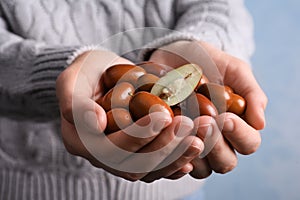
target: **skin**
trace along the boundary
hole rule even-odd
[[[261,143],[261,137],[259,131],[265,127],[265,120],[264,113],[267,103],[267,97],[257,82],[251,70],[250,66],[241,60],[226,53],[205,42],[198,42],[198,44],[184,43],[172,44],[166,48],[155,51],[150,60],[174,67],[177,67],[187,63],[187,59],[193,61],[194,58],[191,53],[185,50],[190,49],[193,53],[195,46],[200,44],[215,63],[223,79],[224,85],[230,86],[235,92],[244,97],[247,103],[247,108],[243,119],[232,113],[223,113],[214,119],[208,116],[200,116],[194,120],[197,136],[205,141],[206,134],[209,132],[213,135],[219,135],[216,143],[211,151],[204,158],[195,158],[191,163],[194,169],[189,173],[196,178],[204,178],[210,175],[212,171],[223,174],[228,172],[235,168],[238,161],[235,151],[241,154],[248,155],[253,153],[257,150]],[[171,54],[169,48],[173,50]],[[179,50],[184,48],[184,52]],[[172,48],[174,44],[176,48]],[[209,126],[213,128],[208,129]]]
[[[107,136],[109,140],[120,148],[133,153],[153,152],[168,144],[176,137],[178,141],[177,144],[169,147],[168,151],[160,155],[159,159],[151,158],[147,158],[149,163],[156,169],[156,167],[162,165],[162,167],[152,172],[144,173],[138,173],[119,171],[95,159],[85,147],[80,139],[77,126],[75,127],[75,119],[82,123],[81,134],[92,135],[97,139],[102,135],[107,123],[106,114],[103,108],[94,101],[104,94],[103,87],[96,87],[99,83],[100,75],[110,66],[117,64],[131,64],[131,62],[114,54],[115,53],[104,51],[92,51],[84,54],[77,58],[74,63],[61,73],[58,78],[56,84],[56,88],[61,114],[61,124],[62,136],[65,147],[71,154],[83,157],[96,167],[101,168],[115,175],[131,181],[141,180],[147,182],[151,182],[160,178],[177,179],[187,174],[193,170],[193,166],[190,162],[201,154],[204,148],[203,143],[199,137],[189,135],[194,129],[194,123],[188,118],[181,116],[176,117],[172,120],[171,116],[166,113],[152,113],[140,119],[133,124],[123,130],[112,133]],[[128,157],[124,157],[117,155],[112,152],[103,152],[105,157],[122,166],[126,166],[136,162],[138,158],[134,154]],[[172,156],[174,150],[181,145],[186,145],[185,152],[168,165],[163,165],[164,161]],[[92,114],[86,121],[85,114],[90,110]],[[141,132],[145,137],[141,138],[134,136],[140,136]],[[184,128],[178,129],[180,123]],[[146,125],[151,121],[151,126]],[[99,63],[103,64],[99,68]]]
[[[235,151],[247,155],[255,152],[262,141],[258,130],[263,129],[265,125],[264,111],[267,103],[267,98],[256,81],[249,66],[242,61],[225,53],[206,43],[201,42],[202,47],[206,50],[216,64],[224,79],[224,83],[232,88],[247,100],[247,109],[243,119],[231,113],[223,113],[214,119],[208,116],[202,116],[197,118],[191,123],[188,118],[181,116],[176,116],[173,120],[167,115],[151,113],[125,129],[133,134],[142,132],[148,136],[147,138],[137,138],[127,134],[122,130],[113,133],[108,136],[110,140],[121,148],[133,152],[151,152],[165,146],[179,134],[183,135],[180,139],[180,143],[173,150],[178,146],[186,144],[188,148],[180,157],[170,164],[158,170],[147,173],[131,173],[115,170],[95,159],[86,149],[79,138],[74,123],[73,112],[79,110],[81,114],[88,110],[92,110],[94,114],[91,120],[86,123],[86,128],[101,134],[106,126],[106,115],[104,109],[93,101],[102,95],[101,87],[95,90],[91,89],[98,84],[99,76],[103,73],[107,66],[120,63],[124,64],[131,62],[110,52],[94,51],[88,56],[93,59],[86,60],[88,53],[82,55],[58,77],[56,85],[61,113],[61,123],[63,140],[67,150],[72,154],[84,157],[97,167],[102,168],[115,175],[131,181],[141,180],[147,182],[151,182],[162,178],[177,179],[187,174],[199,179],[206,178],[214,171],[218,173],[227,173],[237,166],[237,159]],[[185,59],[159,48],[152,54],[151,61],[177,67],[187,63]],[[212,136],[221,134],[213,148],[205,157],[199,158],[204,149],[208,131]],[[159,130],[153,128],[141,127],[136,125],[146,125],[150,119],[161,125]],[[124,164],[134,162],[135,156],[123,158],[116,158],[119,163]],[[74,91],[76,80],[82,80],[82,88]],[[162,156],[167,160],[173,153],[169,153]],[[177,129],[179,123],[184,124],[184,128]],[[94,64],[104,63],[102,68]],[[82,63],[89,67],[81,69]],[[185,51],[189,46],[181,46]],[[176,49],[181,49],[180,45],[176,45]],[[198,135],[192,136],[193,130]],[[94,120],[98,123],[88,123]],[[225,120],[224,128],[221,124]],[[178,132],[183,129],[184,134]],[[159,166],[161,162],[154,163]],[[77,103],[72,105],[72,101]]]

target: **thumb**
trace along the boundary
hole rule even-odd
[[[104,109],[100,106],[93,100],[88,98],[78,97],[74,97],[73,99],[72,112],[74,123],[76,127],[76,129],[82,129],[90,132],[97,133],[103,133],[106,127],[107,123],[106,113]]]

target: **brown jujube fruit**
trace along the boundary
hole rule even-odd
[[[144,74],[143,76],[139,77],[139,78],[137,82],[137,90],[140,91],[145,91],[150,92],[152,88],[155,83],[155,82],[160,78],[155,75],[151,74]]]
[[[120,130],[125,128],[133,123],[130,113],[126,109],[122,108],[115,108],[107,112],[107,125],[105,130],[105,134],[109,134]]]
[[[130,99],[131,99],[133,95],[135,90],[131,83],[126,82],[122,82],[118,84],[106,93],[105,96],[104,96],[97,101],[104,109],[106,111],[108,111],[112,109],[113,108],[128,108]]]
[[[190,118],[195,119],[195,118],[203,115],[207,115],[212,117],[216,117],[218,114],[218,112],[215,106],[214,105],[208,98],[201,94],[194,94],[196,95],[191,95],[187,100],[187,110],[185,111],[189,112],[187,114]]]
[[[207,77],[203,74],[202,74],[201,78],[197,86],[196,85],[196,90],[202,85],[206,83],[209,83],[209,81]]]
[[[230,87],[225,85],[224,87],[227,92],[231,94],[232,93],[234,93],[233,89]]]
[[[214,104],[218,111],[218,113],[223,113],[227,111],[229,107],[232,103],[231,93],[226,90],[224,86],[213,83],[205,83],[198,88],[197,92],[204,95],[205,96]]]
[[[146,72],[157,76],[160,77],[164,76],[167,72],[171,71],[173,68],[166,65],[164,65],[148,61],[146,62],[145,62],[137,64],[139,66],[143,68]]]
[[[103,79],[102,77],[104,87],[108,90],[112,88],[119,82],[128,82],[135,86],[136,83],[138,78],[143,75],[145,74],[145,70],[142,68],[134,65],[126,64],[117,64],[107,69],[103,74]]]
[[[231,94],[232,99],[232,103],[229,107],[227,111],[230,112],[234,113],[235,114],[240,116],[244,114],[246,107],[246,102],[244,98],[236,94]]]
[[[164,112],[170,114],[171,117],[175,117],[174,116],[172,109],[161,99],[159,97],[152,94],[148,92],[142,91],[135,94],[130,101],[129,106],[129,110],[133,119],[135,121],[151,113],[156,112]]]
[[[174,106],[172,107],[171,107],[174,114],[174,116],[178,116],[182,115],[182,111],[180,107]]]

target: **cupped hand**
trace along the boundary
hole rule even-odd
[[[227,173],[237,166],[237,160],[236,151],[246,155],[254,153],[260,145],[261,141],[259,130],[263,129],[265,125],[264,111],[267,104],[267,97],[257,82],[249,65],[241,60],[222,51],[205,42],[196,42],[180,41],[175,43],[165,46],[155,51],[150,58],[151,61],[168,65],[176,68],[187,63],[191,63],[200,64],[203,68],[204,74],[206,74],[211,82],[215,82],[230,86],[238,94],[245,98],[247,102],[247,107],[244,115],[242,118],[232,113],[224,113],[215,118],[204,116],[199,117],[194,120],[196,135],[204,141],[205,149],[201,157],[194,159],[191,163],[194,169],[190,174],[196,178],[204,178],[210,175],[212,171],[219,173]]]
[[[170,115],[165,113],[152,113],[142,118],[135,123],[124,129],[107,135],[104,134],[107,121],[105,112],[103,108],[94,101],[103,95],[100,79],[101,74],[110,66],[117,64],[132,64],[131,62],[111,52],[103,51],[91,51],[83,54],[79,57],[67,68],[59,75],[56,84],[57,95],[61,113],[61,128],[64,145],[71,154],[81,156],[88,160],[95,166],[101,168],[115,175],[132,181],[141,180],[146,182],[150,182],[162,178],[177,179],[187,174],[193,170],[193,166],[190,162],[201,154],[204,148],[202,141],[197,137],[190,134],[194,129],[194,123],[188,118],[182,116],[172,119]],[[135,137],[140,134],[144,137]]]

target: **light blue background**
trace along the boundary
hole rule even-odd
[[[230,173],[225,175],[214,175],[209,178],[204,189],[207,200],[300,200],[300,88],[300,0],[294,0],[276,1],[272,0],[247,0],[246,4],[254,18],[255,28],[256,51],[252,61],[254,72],[261,85],[267,94],[269,101],[268,107],[266,112],[267,124],[266,128],[262,133],[263,142],[260,149],[256,154],[249,156],[240,156],[238,167]]]

